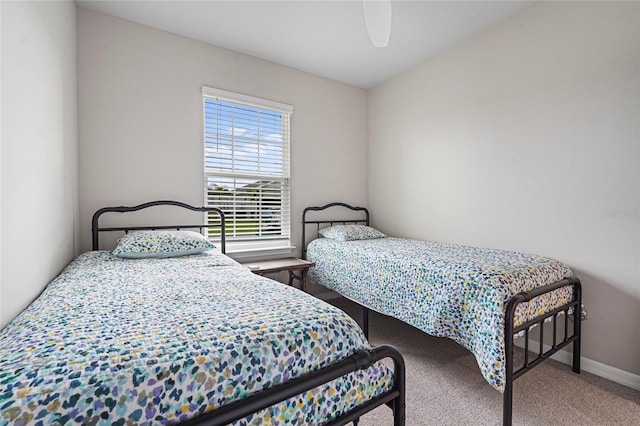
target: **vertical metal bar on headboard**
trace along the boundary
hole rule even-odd
[[[224,215],[220,209],[218,212],[220,216],[221,222],[221,251],[224,255],[226,252],[226,220]]]
[[[92,218],[92,250],[94,251],[99,250],[99,229],[98,225],[99,217],[104,213],[110,211],[115,208],[102,208],[95,212]]]

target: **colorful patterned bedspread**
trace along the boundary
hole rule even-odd
[[[370,347],[356,323],[341,311],[295,289],[253,274],[224,255],[207,254],[167,259],[122,260],[106,252],[89,252],[78,257],[45,290],[42,295],[0,333],[0,424],[26,425],[70,424],[160,424],[175,423],[336,362],[354,353],[357,349]],[[243,425],[266,424],[320,424],[383,392],[392,386],[392,373],[380,362],[365,371],[356,372],[237,422]]]
[[[340,242],[325,238],[313,240],[308,246],[307,258],[317,264],[310,270],[309,279],[373,309],[401,320],[435,336],[451,338],[473,353],[486,380],[499,391],[504,391],[505,376],[504,355],[504,314],[507,300],[516,293],[546,285],[573,275],[567,266],[555,260],[530,254],[396,238],[385,238]],[[573,299],[573,290],[565,287],[518,306],[516,313],[516,326]]]

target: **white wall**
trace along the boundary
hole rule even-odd
[[[78,8],[78,71],[81,249],[90,249],[90,219],[94,211],[107,205],[135,204],[156,199],[174,199],[197,205],[203,204],[203,128],[201,86],[205,85],[293,105],[291,153],[292,244],[298,246],[299,225],[302,209],[311,203],[321,203],[343,199],[358,204],[367,204],[367,146],[367,96],[365,91],[269,62],[88,10]]]
[[[369,198],[374,224],[391,234],[440,241],[539,253],[567,262],[582,281],[590,319],[584,323],[583,356],[640,375],[640,128],[640,2],[542,2],[395,78],[369,93]]]
[[[76,8],[74,2],[3,2],[1,19],[2,67],[1,83],[2,121],[1,196],[2,213],[1,258],[1,305],[0,325],[4,326],[34,299],[75,255],[75,218],[77,214],[77,141],[76,80]]]
[[[0,170],[0,327],[2,327],[5,322],[2,315],[2,275],[1,271],[2,263],[2,243],[1,245],[2,238],[2,178],[1,167]],[[2,117],[2,61],[2,32],[0,27],[0,168],[2,163]],[[2,2],[0,2],[0,26],[2,21]]]

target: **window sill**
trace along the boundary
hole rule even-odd
[[[297,247],[288,245],[290,246],[267,247],[253,248],[244,248],[229,246],[226,251],[226,254],[233,259],[238,261],[242,260],[259,258],[278,257],[285,255],[288,255]]]

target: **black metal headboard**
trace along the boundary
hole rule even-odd
[[[334,225],[335,224],[354,224],[363,223],[367,226],[369,226],[369,211],[363,207],[355,207],[345,203],[337,202],[331,203],[322,206],[314,206],[305,208],[302,217],[302,258],[306,259],[307,246],[306,245],[306,231],[307,225],[314,224],[316,225],[316,236],[319,231],[322,224]],[[362,211],[365,215],[365,219],[334,219],[312,220],[307,220],[306,217],[307,213],[313,211],[321,211],[335,206],[344,207],[354,211]]]
[[[177,229],[199,229],[201,233],[206,228],[220,228],[221,246],[222,253],[226,253],[225,232],[225,218],[224,213],[220,209],[213,207],[196,207],[180,202],[176,201],[161,200],[146,203],[134,206],[105,207],[100,209],[94,213],[92,220],[92,250],[99,250],[99,232],[104,232],[123,231],[127,234],[129,231],[140,230]],[[116,212],[120,213],[133,212],[155,206],[174,206],[184,208],[192,211],[205,212],[216,212],[220,217],[220,222],[215,224],[176,225],[146,226],[129,226],[100,228],[98,223],[101,215],[110,212]]]

